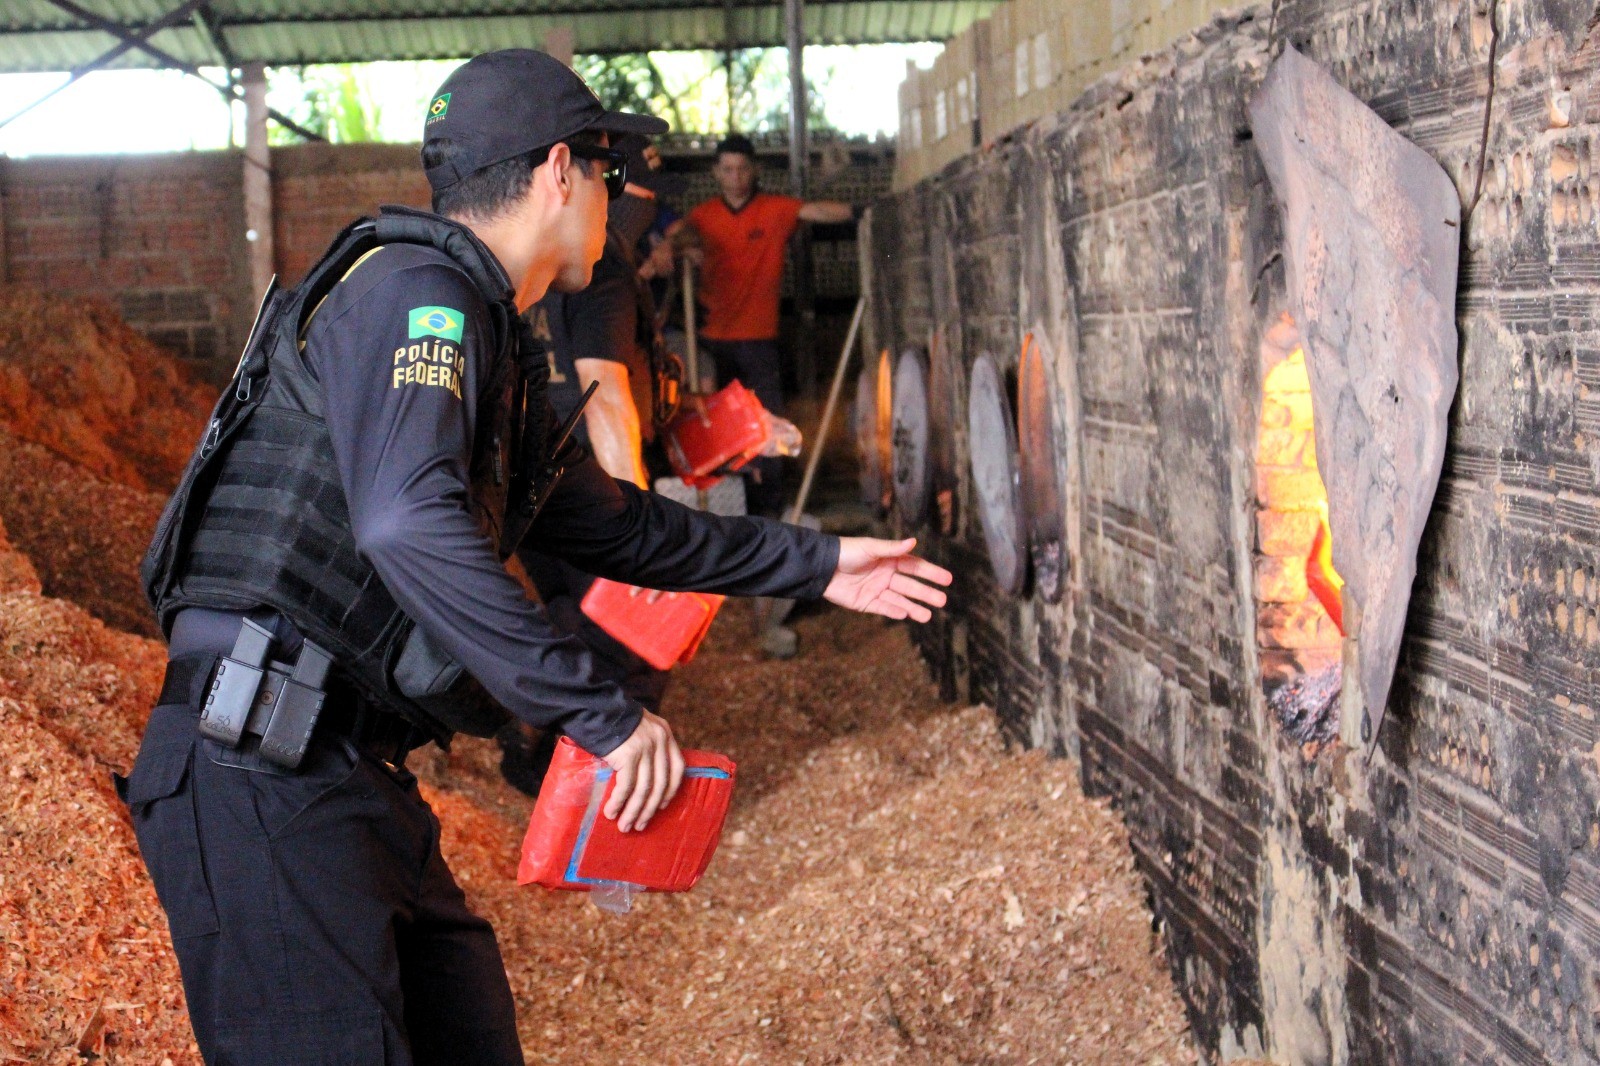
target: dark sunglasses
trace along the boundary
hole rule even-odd
[[[628,180],[626,153],[618,149],[585,144],[574,144],[568,143],[569,151],[574,158],[602,162],[602,176],[605,182],[608,199],[615,200],[622,195]]]

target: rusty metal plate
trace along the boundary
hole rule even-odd
[[[953,535],[958,523],[958,492],[961,478],[956,450],[960,371],[946,341],[947,332],[943,326],[929,330],[929,371],[931,452],[930,491],[937,528],[942,535]]]
[[[1070,565],[1065,540],[1065,489],[1063,471],[1064,455],[1056,425],[1055,392],[1046,350],[1032,332],[1025,337],[1018,372],[1018,428],[1021,496],[1028,548],[1037,594],[1048,603],[1059,602]]]
[[[891,451],[892,429],[892,363],[886,349],[877,360],[869,363],[859,375],[852,417],[862,503],[872,508],[878,517],[885,516],[892,501],[892,455]]]
[[[902,352],[895,366],[892,399],[892,440],[894,504],[902,520],[911,528],[920,525],[927,512],[930,462],[929,452],[930,432],[927,355],[920,349],[908,348]]]
[[[988,355],[977,358],[972,373],[968,415],[972,473],[985,541],[997,583],[1003,592],[1014,595],[1023,591],[1027,562],[1021,510],[1019,465],[1017,459],[1017,437],[1003,376]]]

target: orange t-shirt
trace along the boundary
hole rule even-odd
[[[736,212],[720,197],[701,203],[687,217],[702,236],[705,258],[701,273],[699,297],[708,314],[700,332],[712,340],[761,340],[777,338],[780,296],[787,242],[798,226],[802,200],[791,197],[758,193]]]

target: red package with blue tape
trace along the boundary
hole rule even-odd
[[[559,742],[540,792],[523,842],[518,875],[518,884],[536,884],[555,889],[590,891],[620,886],[655,892],[681,892],[693,888],[708,867],[720,840],[734,785],[736,765],[717,753],[684,749],[685,775],[677,796],[642,829],[622,834],[602,810],[614,784],[614,770],[564,736]]]
[[[695,592],[659,592],[600,578],[593,582],[580,604],[582,612],[614,638],[658,670],[666,670],[691,660],[707,633],[725,597],[719,595]]]

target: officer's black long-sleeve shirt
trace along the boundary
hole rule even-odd
[[[404,611],[511,712],[535,726],[560,728],[588,751],[603,756],[632,734],[642,712],[614,684],[593,679],[589,652],[579,640],[559,635],[504,568],[471,502],[471,466],[476,434],[490,431],[481,399],[491,384],[495,354],[487,306],[470,281],[444,254],[418,246],[396,245],[381,249],[347,276],[316,313],[306,336],[306,356],[324,391],[324,412],[358,547]],[[596,574],[658,589],[809,598],[820,597],[838,562],[838,539],[767,520],[708,516],[611,478],[587,455],[562,478],[526,544]]]

